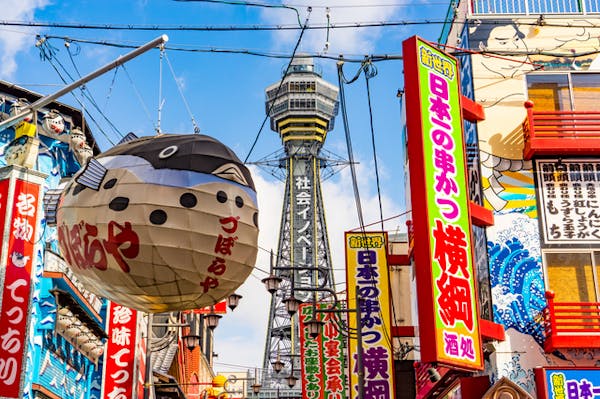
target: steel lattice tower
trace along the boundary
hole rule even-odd
[[[319,156],[327,134],[333,129],[335,116],[338,111],[338,88],[322,79],[320,71],[316,70],[312,58],[307,56],[296,56],[284,73],[283,79],[266,88],[266,109],[269,114],[271,129],[280,135],[286,156],[280,159],[279,166],[287,171],[277,256],[272,260],[273,274],[283,279],[279,290],[272,296],[263,365],[263,387],[267,389],[277,387],[277,381],[290,375],[292,363],[295,375],[300,376],[298,323],[297,316],[289,317],[283,301],[293,294],[298,300],[311,301],[315,294],[318,301],[326,295],[322,292],[302,291],[302,288],[326,287],[334,290],[333,273],[321,189],[321,169],[326,167],[327,161]],[[286,364],[283,371],[277,374],[273,370],[272,364],[279,358]],[[298,383],[291,396],[300,396],[300,384]],[[313,268],[319,268],[318,274]]]

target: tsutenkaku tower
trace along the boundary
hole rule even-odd
[[[266,88],[266,109],[269,114],[271,129],[280,135],[285,154],[278,164],[287,171],[278,248],[273,264],[275,275],[283,279],[280,288],[272,297],[263,363],[264,370],[263,387],[274,388],[276,379],[289,377],[293,363],[294,374],[298,377],[300,372],[298,323],[297,316],[290,317],[283,302],[293,294],[300,301],[311,301],[314,294],[318,300],[325,296],[326,292],[302,291],[307,288],[326,287],[334,290],[333,273],[322,197],[320,171],[326,166],[326,160],[319,156],[327,134],[334,126],[334,118],[338,111],[338,88],[321,78],[321,74],[315,67],[312,57],[296,56],[280,81]],[[287,365],[278,375],[273,370],[272,364],[279,358]],[[299,382],[295,389],[300,390]]]

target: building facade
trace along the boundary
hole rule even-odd
[[[16,125],[6,126],[0,132],[0,183],[2,187],[2,227],[3,241],[0,266],[2,345],[0,373],[2,380],[1,397],[46,398],[88,398],[99,397],[102,378],[102,358],[106,336],[104,325],[105,301],[91,293],[82,286],[59,254],[56,228],[52,227],[55,215],[45,213],[42,203],[58,199],[51,192],[60,185],[61,180],[72,176],[92,153],[98,151],[87,126],[82,126],[82,112],[59,103],[53,103]],[[0,82],[2,120],[15,114],[24,106],[39,99],[38,95],[5,82]]]
[[[600,227],[597,192],[600,188],[600,111],[600,60],[599,56],[600,12],[598,1],[503,1],[476,0],[453,2],[440,42],[445,43],[445,52],[453,54],[459,61],[463,116],[468,114],[464,104],[475,102],[481,107],[483,120],[465,121],[463,128],[470,202],[492,212],[490,223],[473,223],[473,256],[477,279],[477,297],[484,361],[484,370],[467,373],[434,364],[420,365],[417,369],[417,397],[458,395],[461,377],[485,377],[470,390],[465,383],[462,396],[489,397],[491,386],[502,387],[514,397],[563,398],[592,398],[600,394]]]

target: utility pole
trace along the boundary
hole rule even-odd
[[[79,87],[96,78],[155,47],[162,46],[168,41],[168,35],[162,35],[157,38],[123,56],[122,56],[91,73],[68,85],[54,93],[47,96],[43,97],[26,107],[19,113],[8,118],[0,122],[0,131],[1,131],[18,123],[41,108]]]

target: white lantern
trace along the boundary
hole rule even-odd
[[[44,115],[42,123],[42,132],[46,135],[51,137],[60,139],[61,134],[64,132],[65,126],[64,118],[62,116],[59,112],[55,110],[51,110]]]
[[[257,255],[258,217],[256,194],[250,172],[230,149],[211,137],[197,134],[184,135],[164,135],[142,138],[121,144],[91,160],[65,189],[57,214],[58,235],[62,254],[76,275],[89,291],[125,306],[148,312],[162,312],[206,307],[216,303],[235,291],[246,279],[253,269]]]

